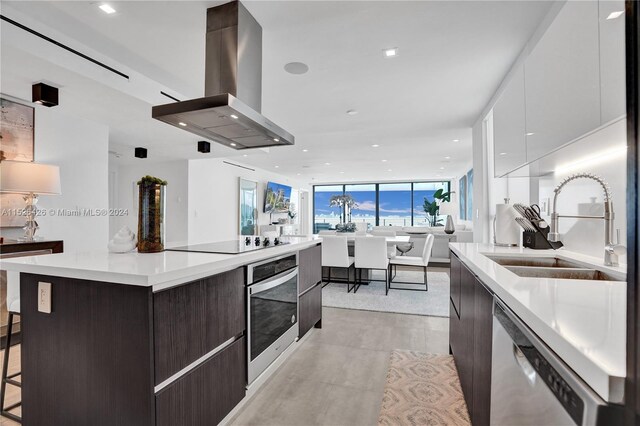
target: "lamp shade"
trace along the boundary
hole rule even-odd
[[[442,215],[449,215],[454,216],[456,213],[456,208],[455,204],[451,201],[452,202],[442,202],[439,207],[439,214]]]
[[[0,163],[0,192],[7,193],[33,193],[39,195],[55,195],[61,193],[60,175],[58,166],[42,164],[31,162],[27,162],[9,161],[5,160]]]

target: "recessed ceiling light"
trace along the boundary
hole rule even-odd
[[[505,152],[500,152],[499,154],[500,156],[504,156],[508,154]]]
[[[183,122],[181,122],[177,123],[181,126],[186,127],[187,125],[187,124]]]
[[[535,134],[536,133],[530,132],[529,132],[525,134],[527,135],[525,136],[531,136]]]
[[[391,169],[387,169],[387,172],[391,172],[393,170]]]
[[[302,173],[297,173],[298,176],[302,175],[300,174]]]
[[[332,164],[330,162],[326,162],[326,163],[324,164],[328,166]]]
[[[446,168],[444,167],[440,167],[440,170],[444,170]]]
[[[231,114],[230,117],[234,119],[238,119],[238,116],[233,114]]]
[[[461,140],[457,139],[453,139],[453,142],[458,142]]]
[[[389,161],[385,159],[384,159],[380,161],[384,162],[382,163]]]
[[[383,50],[384,56],[388,58],[397,56],[398,52],[398,48],[388,48],[390,49],[385,49]]]
[[[309,68],[305,63],[299,62],[291,62],[284,65],[284,67],[285,71],[291,74],[298,75],[304,74],[308,72]]]
[[[275,168],[279,168],[279,165],[275,165]]]
[[[108,14],[112,14],[116,12],[116,11],[114,8],[107,4],[103,4],[98,7],[102,10],[102,11]]]
[[[278,142],[280,141],[279,138],[274,138],[273,141]]]
[[[243,154],[243,157],[247,157],[249,155],[247,154]]]
[[[358,114],[358,111],[354,109],[350,109],[346,111],[347,114],[353,116]]]
[[[611,13],[610,13],[606,19],[609,20],[615,19],[623,15],[624,13],[624,11],[615,11]]]
[[[232,142],[229,144],[233,147],[237,146],[236,145],[236,143]]]
[[[340,174],[344,174],[345,172],[344,171],[340,171]]]
[[[450,156],[446,156],[444,157],[446,160],[450,160],[452,158]]]
[[[308,149],[304,149],[301,151],[305,152],[308,152]]]
[[[372,144],[371,146],[374,148],[376,148],[380,146],[379,144]]]

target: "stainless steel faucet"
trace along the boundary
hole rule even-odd
[[[605,223],[604,266],[619,266],[618,257],[626,252],[626,247],[619,244],[620,240],[619,230],[616,243],[613,242],[614,218],[614,213],[610,186],[601,178],[595,174],[587,173],[578,173],[569,176],[562,181],[554,190],[553,209],[551,216],[551,224],[548,239],[555,242],[560,241],[560,237],[558,231],[558,222],[559,218],[595,219],[603,219]],[[604,191],[604,216],[576,215],[559,215],[557,212],[557,202],[558,196],[565,185],[572,181],[581,178],[592,179],[599,183],[602,187]]]

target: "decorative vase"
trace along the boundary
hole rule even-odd
[[[141,181],[139,184],[139,203],[138,226],[138,252],[143,253],[152,253],[164,251],[165,229],[164,217],[165,213],[165,185]]]
[[[452,217],[451,215],[447,215],[447,217],[444,231],[445,231],[446,234],[452,234],[455,232],[455,228]]]

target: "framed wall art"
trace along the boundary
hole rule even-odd
[[[34,160],[34,132],[35,112],[32,106],[1,96],[0,101],[0,160],[25,161],[29,162]],[[13,214],[14,210],[24,208],[24,201],[22,195],[16,194],[0,194],[0,227],[19,227],[24,226],[26,217]]]

